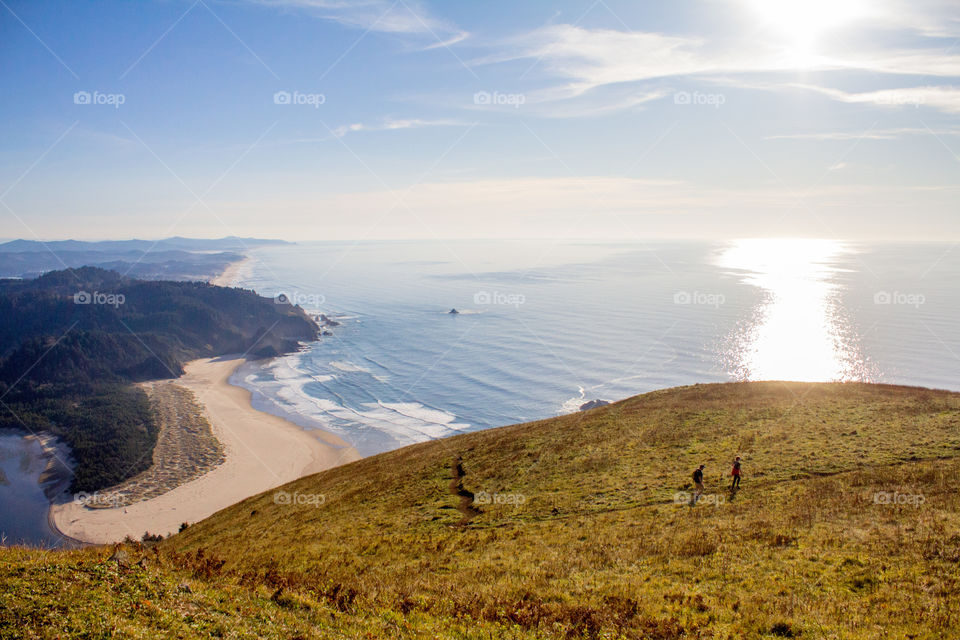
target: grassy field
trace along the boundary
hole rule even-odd
[[[739,383],[691,386],[651,393],[587,412],[416,445],[311,476],[236,504],[154,547],[98,548],[62,553],[15,549],[0,552],[0,637],[553,638],[960,638],[960,394],[900,387],[854,384]],[[705,463],[707,493],[695,507],[689,504],[691,470]],[[735,454],[744,456],[744,483],[737,494],[729,492],[729,467]]]

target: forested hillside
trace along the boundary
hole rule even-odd
[[[70,445],[77,463],[73,491],[92,491],[121,481],[149,467],[157,432],[144,394],[129,383],[150,379],[178,377],[182,372],[182,363],[191,359],[234,353],[268,356],[297,349],[299,341],[314,340],[317,333],[315,324],[300,309],[259,296],[255,292],[194,282],[140,281],[100,269],[87,267],[49,273],[35,280],[0,280],[0,427],[54,432]]]

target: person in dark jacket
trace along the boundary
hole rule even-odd
[[[703,476],[703,472],[705,465],[701,464],[693,473],[693,481],[696,488],[693,501],[695,505],[704,491]]]

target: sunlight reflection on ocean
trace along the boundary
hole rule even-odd
[[[872,376],[849,318],[840,301],[840,285],[835,278],[840,270],[836,265],[838,257],[855,251],[839,241],[802,239],[752,239],[736,241],[720,253],[717,265],[740,275],[741,281],[762,290],[762,301],[748,315],[729,339],[729,347],[721,354],[731,375],[738,380],[846,381],[872,381]]]

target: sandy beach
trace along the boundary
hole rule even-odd
[[[340,438],[322,431],[307,431],[287,420],[253,409],[250,391],[228,384],[229,377],[244,360],[238,356],[192,361],[185,366],[186,373],[175,382],[193,391],[203,408],[214,434],[222,443],[226,458],[224,462],[206,474],[157,497],[125,507],[89,509],[74,501],[51,505],[50,522],[64,535],[87,542],[104,543],[119,541],[128,536],[138,539],[146,532],[167,535],[177,531],[182,522],[193,523],[245,498],[301,477],[358,459],[360,454]]]
[[[246,257],[229,265],[222,273],[210,280],[210,284],[226,287],[235,287],[244,278],[252,263],[252,258]]]

